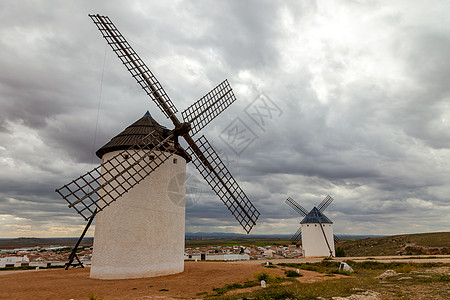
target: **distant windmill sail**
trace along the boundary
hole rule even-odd
[[[317,207],[320,212],[323,212],[331,203],[334,199],[331,196],[327,195],[327,197],[320,203],[318,207]]]
[[[286,203],[299,213],[300,215],[305,216],[308,214],[308,211],[299,204],[294,200],[290,197],[286,200]]]

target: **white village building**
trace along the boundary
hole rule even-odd
[[[194,255],[190,255],[185,253],[184,258],[187,259],[191,260],[196,260],[201,261],[199,260],[220,261],[233,261],[246,260],[250,260],[250,256],[247,254],[223,254],[225,253],[219,254],[211,254],[205,253]]]
[[[30,261],[26,254],[25,256],[12,256],[0,258],[0,268],[11,267],[22,267],[29,266]]]

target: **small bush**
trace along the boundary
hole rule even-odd
[[[300,277],[304,275],[299,274],[295,271],[291,270],[286,270],[285,273],[286,277]]]
[[[338,247],[335,249],[335,253],[336,257],[345,257],[346,255],[344,248],[340,247]]]
[[[222,295],[231,290],[239,289],[240,288],[244,288],[244,285],[237,283],[232,283],[230,284],[226,284],[224,287],[220,288],[213,288],[212,290],[218,294],[216,295]]]
[[[304,264],[306,265],[299,266],[299,268],[305,270],[314,271],[318,272],[319,270],[319,268],[313,265],[312,265]]]
[[[437,281],[442,282],[450,282],[450,275],[448,274],[439,274],[437,278]]]
[[[89,296],[89,300],[103,300],[103,298],[99,296],[93,295],[95,294],[90,294]]]
[[[319,266],[329,268],[334,268],[339,267],[340,263],[341,262],[334,261],[330,258],[326,259],[324,259],[319,263],[318,264]]]
[[[262,273],[257,273],[253,275],[255,279],[259,280],[257,281],[261,281],[263,280],[267,282],[270,278],[270,275],[264,272],[260,272]]]
[[[229,290],[237,289],[239,288],[243,288],[243,285],[242,285],[238,283],[233,283],[225,285],[225,289],[226,288]]]
[[[287,280],[286,278],[279,276],[274,276],[276,277],[271,278],[273,277],[269,278],[268,282],[272,285],[277,284],[278,284]]]
[[[244,283],[242,284],[244,288],[256,286],[260,284],[259,282],[255,281],[245,280],[247,281],[242,282]]]

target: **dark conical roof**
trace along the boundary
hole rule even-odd
[[[144,116],[129,126],[123,131],[113,138],[106,144],[98,150],[97,150],[96,154],[100,159],[105,154],[113,151],[120,150],[125,150],[136,144],[143,138],[148,134],[154,130],[156,130],[160,133],[162,138],[166,138],[170,131],[165,127],[161,125],[156,121],[152,117],[148,111],[147,111]]]
[[[333,222],[315,207],[304,217],[304,218],[300,223],[300,224],[311,223],[330,223],[332,224]]]

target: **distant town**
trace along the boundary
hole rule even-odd
[[[32,247],[12,249],[0,249],[0,268],[10,268],[41,267],[45,268],[52,267],[63,267],[68,262],[71,248],[66,246],[62,246],[54,245],[56,246],[42,247],[38,246]],[[90,264],[92,253],[92,247],[83,247],[77,252],[78,258],[88,264]]]
[[[259,246],[253,245],[235,245],[231,246],[217,246],[185,247],[184,259],[197,261],[206,260],[228,261],[247,260],[253,260],[275,258],[298,258],[303,256],[303,250],[301,246],[293,245],[286,245],[282,246],[278,245]],[[71,251],[71,247],[65,246],[53,245],[48,247],[39,247],[41,246],[11,249],[0,249],[0,268],[14,268],[41,267],[45,268],[52,267],[62,267],[68,262]],[[92,256],[92,246],[83,246],[78,249],[77,256],[84,265],[90,265]]]

